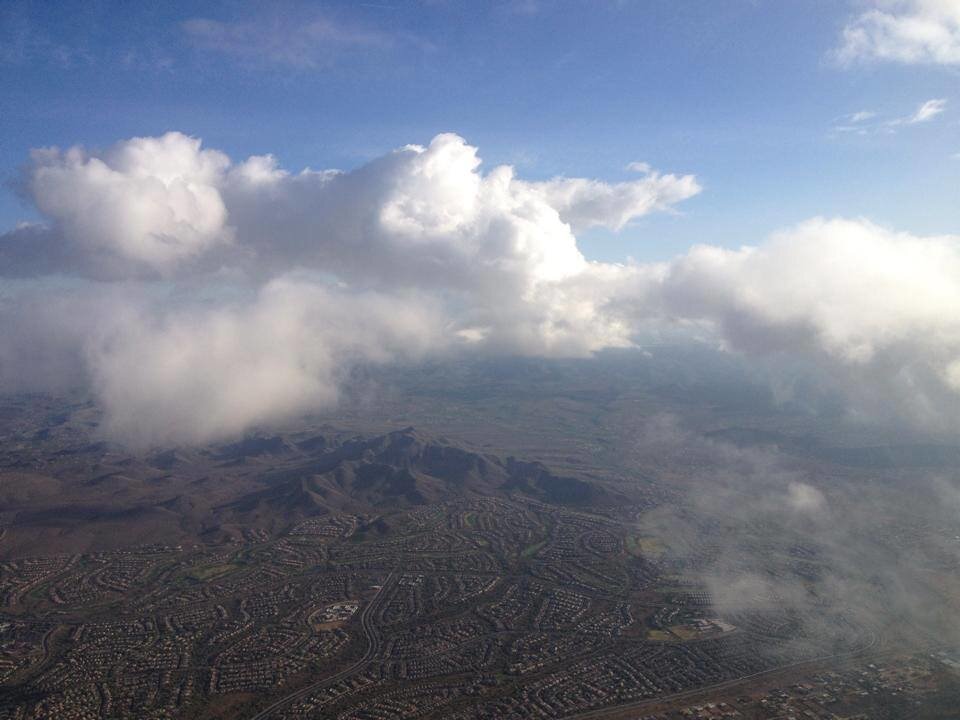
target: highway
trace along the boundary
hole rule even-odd
[[[815,668],[827,662],[853,658],[868,655],[878,642],[876,635],[872,635],[870,641],[866,646],[842,653],[820,656],[773,668],[749,675],[725,681],[714,685],[694,688],[677,693],[599,708],[564,716],[563,720],[585,720],[607,716],[689,697],[694,697],[707,693],[719,692],[755,679],[805,667]],[[883,655],[879,652],[876,656]]]

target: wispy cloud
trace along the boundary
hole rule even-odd
[[[647,162],[635,161],[636,162],[631,162],[625,167],[629,171],[645,174],[649,174],[653,169],[651,165]]]
[[[941,98],[939,99],[931,99],[924,102],[910,115],[892,119],[883,124],[882,128],[888,132],[893,132],[897,127],[915,125],[929,122],[944,112],[946,108],[947,100]]]
[[[944,112],[947,101],[942,99],[932,99],[925,102],[917,109],[913,115],[906,119],[906,124],[913,124],[927,122],[931,120],[938,115]]]
[[[866,135],[876,133],[894,133],[899,127],[928,123],[946,111],[947,99],[943,98],[934,98],[920,104],[912,114],[885,119],[880,118],[877,113],[870,111],[860,111],[843,116],[831,129],[832,133]]]
[[[61,68],[68,68],[80,65],[91,64],[94,60],[92,55],[77,38],[73,38],[74,42],[67,43],[50,35],[31,13],[29,6],[15,3],[0,5],[0,64],[19,65],[40,61]]]
[[[859,111],[846,116],[847,120],[852,123],[861,123],[876,117],[876,113],[872,111]]]
[[[196,17],[184,22],[182,28],[188,42],[199,49],[219,53],[250,64],[290,67],[300,69],[315,69],[330,66],[344,53],[363,49],[390,48],[396,39],[386,33],[352,25],[324,15],[314,14],[307,18],[275,15],[268,18],[253,18],[229,22]]]
[[[867,122],[877,117],[877,113],[873,111],[865,110],[855,112],[843,115],[835,120],[830,132],[837,134],[854,134],[865,135],[871,133],[871,126]]]
[[[539,0],[510,0],[502,6],[508,13],[519,15],[533,16],[538,14],[542,8]]]

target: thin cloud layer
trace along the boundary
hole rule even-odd
[[[253,298],[203,308],[193,304],[160,314],[149,308],[111,318],[109,330],[99,332],[96,342],[87,343],[86,355],[95,388],[106,412],[108,434],[150,444],[206,441],[240,433],[253,425],[273,423],[336,403],[342,373],[357,362],[373,363],[415,359],[437,345],[443,323],[432,313],[431,303],[408,296],[338,290],[299,278],[285,277],[270,281]]]
[[[843,30],[843,40],[836,56],[843,62],[868,61],[881,61],[916,64],[960,65],[960,5],[954,0],[872,0],[873,7],[854,18]]]
[[[701,189],[695,177],[645,171],[643,178],[616,184],[572,177],[529,183],[505,165],[483,172],[477,150],[455,134],[438,135],[428,146],[408,145],[353,171],[286,171],[269,155],[236,162],[183,134],[173,134],[128,140],[104,152],[40,150],[26,172],[26,187],[49,224],[19,227],[0,237],[0,274],[18,279],[0,305],[0,327],[17,335],[17,348],[0,352],[0,381],[10,390],[52,382],[66,366],[93,388],[106,412],[106,430],[115,438],[141,444],[207,441],[335,404],[344,377],[358,364],[416,360],[428,354],[471,353],[582,356],[610,347],[629,347],[650,323],[693,328],[734,352],[804,358],[844,385],[858,408],[883,401],[905,416],[936,425],[958,417],[960,386],[960,240],[954,236],[925,238],[896,233],[862,220],[814,220],[777,235],[761,247],[732,250],[702,244],[667,264],[601,263],[585,259],[576,242],[576,229],[598,225],[616,229],[653,211],[668,211]],[[30,365],[39,352],[45,359],[39,368]]]
[[[949,542],[923,547],[902,543],[897,531],[905,515],[927,518],[932,526],[949,526],[957,511],[957,486],[931,473],[914,472],[911,497],[901,497],[894,510],[883,480],[846,475],[836,477],[829,466],[812,470],[808,461],[799,461],[771,447],[733,445],[684,430],[674,417],[654,417],[638,440],[639,451],[653,455],[685,480],[685,495],[678,507],[668,503],[643,515],[640,532],[650,532],[663,543],[667,559],[683,567],[690,580],[704,584],[715,610],[720,616],[773,609],[792,618],[803,629],[792,642],[810,652],[835,643],[845,631],[861,640],[890,630],[891,613],[902,622],[906,642],[930,632],[931,637],[957,639],[957,628],[940,589],[928,579],[958,555],[955,545]]]
[[[193,18],[182,23],[182,30],[187,41],[200,50],[221,54],[250,65],[284,67],[298,70],[316,70],[332,65],[343,53],[389,47],[394,40],[386,34],[351,26],[320,13],[305,17],[291,17],[280,15],[269,15],[253,20],[227,22],[205,18]]]

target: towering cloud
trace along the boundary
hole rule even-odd
[[[955,237],[922,238],[898,234],[860,220],[814,220],[775,236],[762,247],[733,250],[703,245],[666,264],[592,263],[578,249],[575,229],[598,225],[616,229],[649,212],[666,210],[700,191],[696,178],[644,171],[642,178],[617,184],[576,178],[526,182],[505,165],[482,173],[476,149],[454,134],[439,135],[427,146],[408,145],[353,171],[285,171],[268,155],[237,162],[185,135],[124,141],[105,152],[39,150],[27,174],[27,187],[49,225],[18,227],[0,238],[0,273],[18,280],[0,301],[0,324],[19,341],[0,353],[0,381],[13,388],[59,376],[56,368],[79,367],[107,411],[107,427],[115,437],[143,443],[208,440],[335,403],[342,377],[354,364],[415,359],[427,353],[490,352],[575,356],[632,344],[640,327],[655,323],[695,327],[733,351],[808,358],[830,376],[854,375],[863,386],[862,398],[896,396],[918,413],[939,422],[956,410],[960,389],[960,241]],[[44,371],[29,360],[42,351]]]

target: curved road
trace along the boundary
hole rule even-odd
[[[376,595],[370,601],[361,614],[361,623],[368,645],[367,649],[363,657],[351,666],[333,675],[325,677],[314,683],[291,693],[285,696],[250,718],[250,720],[264,720],[272,716],[275,712],[321,688],[334,683],[356,672],[376,656],[380,649],[380,642],[375,628],[371,620],[373,611],[378,607],[388,588],[392,586],[395,572],[391,572]]]

